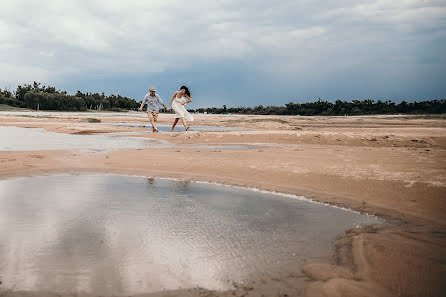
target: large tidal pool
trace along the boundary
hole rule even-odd
[[[199,286],[204,288],[223,290],[231,288],[233,282],[239,282],[256,275],[262,275],[288,265],[302,265],[310,259],[328,255],[332,251],[333,241],[348,229],[363,224],[383,223],[381,219],[351,211],[316,203],[297,197],[210,184],[130,176],[99,175],[57,175],[0,180],[0,290],[57,292],[63,294],[88,293],[98,295],[133,294]]]

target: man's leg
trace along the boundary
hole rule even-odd
[[[154,118],[154,122],[156,123],[158,119],[159,113],[159,111],[153,111],[153,113],[152,113]]]
[[[157,131],[156,125],[155,125],[153,116],[151,111],[147,111],[147,114],[152,126],[152,130],[154,133],[156,129]]]
[[[156,123],[158,119],[158,113],[159,115],[158,111],[152,111],[153,120],[153,124],[152,124],[154,128],[155,131],[158,132],[158,130],[156,126]]]

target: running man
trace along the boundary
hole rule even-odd
[[[156,94],[156,90],[155,87],[150,87],[149,92],[145,96],[143,101],[139,109],[141,111],[143,108],[144,104],[147,104],[147,114],[149,118],[152,125],[152,131],[154,132],[158,132],[158,130],[156,126],[156,123],[158,118],[159,110],[159,106],[163,106],[167,111],[168,109],[164,104],[162,100],[158,94]]]

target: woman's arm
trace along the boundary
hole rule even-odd
[[[188,103],[192,102],[192,99],[189,95],[185,94],[184,95],[185,97],[189,99],[190,100],[185,101],[183,104],[183,105]]]
[[[167,108],[170,108],[173,100],[174,100],[175,95],[176,97],[177,92],[175,92],[171,98],[169,102],[169,107]]]

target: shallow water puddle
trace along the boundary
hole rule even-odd
[[[210,126],[196,126],[192,125],[188,131],[204,131],[209,132],[216,131],[214,132],[222,131],[247,130],[249,129],[243,128],[228,127]],[[152,127],[149,121],[147,124],[125,123],[109,123],[109,125],[128,127],[143,127],[148,129],[152,132]],[[158,124],[157,127],[160,132],[170,132],[171,126],[172,125],[162,125]],[[185,131],[185,129],[183,125],[179,122],[174,129],[175,132],[180,132]]]
[[[14,150],[18,151],[39,150],[74,149],[84,149],[96,151],[105,151],[123,149],[133,149],[153,147],[166,147],[166,144],[150,139],[135,137],[116,137],[99,134],[91,135],[78,135],[50,132],[40,128],[31,128],[9,127],[0,126],[0,150],[7,151]]]
[[[199,145],[176,145],[168,142],[139,137],[131,137],[142,133],[134,132],[120,132],[103,134],[85,135],[80,135],[50,132],[40,128],[32,128],[10,127],[0,126],[0,151],[19,151],[42,150],[73,149],[84,149],[92,151],[109,151],[123,149],[165,148],[187,148],[209,150],[236,150],[255,149],[259,147],[258,145],[229,144]]]
[[[232,283],[288,265],[300,265],[312,257],[325,256],[330,252],[334,240],[346,230],[361,224],[381,223],[380,219],[341,209],[282,195],[209,184],[117,175],[58,175],[20,178],[0,181],[0,279],[2,289],[101,294],[130,294],[199,286],[211,289],[230,289]]]

